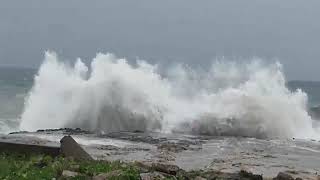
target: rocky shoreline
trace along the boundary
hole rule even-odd
[[[69,154],[63,153],[59,156],[69,157],[71,153],[76,156],[71,158],[76,159],[83,156],[76,153],[75,147],[83,148],[93,160],[86,158],[84,159],[89,162],[94,161],[117,162],[121,162],[127,166],[136,168],[139,175],[138,179],[251,179],[318,179],[319,165],[320,146],[319,142],[313,141],[291,140],[263,140],[248,138],[214,137],[181,135],[175,134],[167,135],[156,133],[132,132],[117,132],[106,134],[97,134],[79,129],[65,129],[40,130],[36,132],[19,132],[0,137],[0,144],[9,142],[19,144],[24,144],[42,147],[46,146],[55,147],[60,147],[60,139],[71,135],[75,140],[77,146],[72,145]],[[73,174],[82,173],[68,169],[63,169]],[[60,171],[59,177],[63,175],[63,171]],[[113,175],[118,174],[113,171]],[[88,178],[94,178],[93,175]]]

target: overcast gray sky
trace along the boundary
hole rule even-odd
[[[276,58],[283,63],[287,76],[291,79],[320,80],[320,0],[49,0],[0,0],[0,65],[12,65],[38,67],[43,59],[44,50],[55,50],[59,55],[69,59],[79,57],[89,60],[98,52],[113,52],[119,56],[134,59],[138,57],[153,62],[167,63],[173,61],[181,61],[191,64],[197,64],[206,65],[216,57],[224,56],[242,59],[258,56],[268,60]]]

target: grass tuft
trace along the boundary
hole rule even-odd
[[[118,162],[94,161],[76,161],[72,159],[68,159],[61,157],[51,158],[53,157],[37,154],[33,155],[29,155],[9,153],[0,153],[0,179],[9,180],[14,180],[18,179],[25,180],[52,180],[53,178],[60,179],[65,179],[61,175],[64,170],[69,170],[77,172],[81,175],[70,179],[87,179],[90,177],[97,175],[101,173],[107,173],[117,170],[122,173],[117,175],[119,177],[112,177],[109,179],[129,179],[127,180],[139,179],[139,174],[138,169],[132,166]]]

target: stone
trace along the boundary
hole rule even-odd
[[[273,180],[294,180],[294,179],[291,175],[281,172],[279,173],[278,173],[277,177],[273,178]]]
[[[61,145],[60,146],[60,152],[63,156],[67,157],[71,157],[77,160],[93,160],[93,159],[78,143],[70,136],[64,136],[60,141]]]
[[[151,173],[141,173],[140,175],[140,179],[143,180],[159,180],[167,178],[160,173],[158,172],[153,172]]]
[[[79,173],[67,170],[63,170],[62,175],[63,177],[70,178],[71,177],[75,177],[79,175]]]
[[[153,169],[160,172],[166,173],[171,175],[175,175],[179,172],[180,168],[178,166],[169,164],[155,163],[152,164],[152,169]]]
[[[116,171],[112,171],[107,173],[102,173],[97,175],[92,178],[92,180],[107,180],[114,177],[118,177],[121,176],[122,172],[121,170],[114,170]]]

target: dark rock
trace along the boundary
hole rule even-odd
[[[232,166],[235,167],[239,167],[243,164],[239,162],[240,163],[233,163]]]
[[[119,147],[111,145],[103,145],[99,147],[97,147],[97,149],[102,150],[109,150],[118,151],[121,149]]]
[[[281,172],[277,175],[278,176],[272,179],[274,180],[294,180],[294,179],[291,175]]]
[[[45,129],[37,130],[37,132],[44,133],[60,132],[63,132],[61,133],[71,135],[76,134],[92,134],[92,132],[85,130],[83,130],[79,128],[60,128],[58,129]]]
[[[294,170],[289,170],[287,171],[286,172],[286,173],[293,174],[297,175],[298,174],[300,173]]]
[[[77,160],[93,160],[93,159],[78,143],[70,136],[64,136],[60,141],[61,144],[60,149],[61,154],[66,157],[71,157]]]
[[[263,180],[263,179],[262,175],[257,175],[250,172],[244,171],[246,170],[241,170],[239,173],[240,177],[243,178],[247,178],[251,180]]]
[[[188,149],[188,145],[174,143],[168,142],[160,144],[157,147],[158,149],[163,150],[174,152],[176,153],[184,151]]]
[[[167,141],[167,138],[156,138],[151,135],[150,135],[147,133],[141,133],[123,132],[114,132],[110,133],[100,136],[101,137],[113,138],[125,140],[137,142],[142,142],[152,144],[156,144]]]
[[[16,132],[11,132],[9,133],[10,135],[15,134],[21,134],[30,133],[27,131],[20,131]]]
[[[265,158],[278,158],[272,155],[268,154],[263,156]]]

